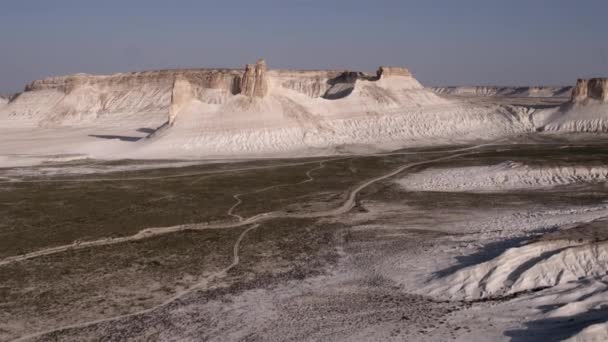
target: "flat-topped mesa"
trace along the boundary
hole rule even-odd
[[[608,78],[593,78],[591,79],[578,79],[576,85],[573,90],[571,98],[572,102],[579,102],[583,101],[587,99],[591,99],[604,102],[608,102]]]
[[[397,76],[400,77],[411,77],[413,76],[410,71],[406,68],[402,67],[398,67],[380,66],[378,70],[377,71],[377,75],[378,79],[382,79],[384,78]]]
[[[93,86],[102,91],[116,91],[116,89],[141,89],[143,87],[159,86],[157,87],[171,87],[176,76],[182,76],[188,79],[192,84],[202,88],[223,89],[231,93],[238,93],[240,79],[242,74],[242,70],[234,69],[175,69],[173,70],[159,70],[123,73],[108,75],[76,74],[72,75],[53,77],[34,81],[27,85],[24,91],[28,92],[40,90],[52,90],[69,93],[76,88],[84,85]]]
[[[258,97],[260,98],[266,96],[268,92],[267,67],[265,60],[261,59],[254,64],[248,64],[245,69],[241,82],[240,89],[242,94],[249,97]]]

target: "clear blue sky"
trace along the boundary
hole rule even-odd
[[[80,72],[101,73],[164,68],[193,67],[240,67],[263,56],[272,68],[325,68],[373,70],[380,64],[408,66],[425,85],[488,84],[509,85],[548,84],[573,84],[577,77],[608,76],[608,0],[375,0],[245,0],[241,1],[97,0],[16,0],[0,2],[0,92],[18,91],[29,81],[48,76]]]

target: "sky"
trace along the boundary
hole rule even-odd
[[[82,72],[102,74],[130,71],[190,67],[241,67],[261,57],[265,58],[270,68],[374,70],[380,65],[406,66],[424,85],[571,85],[577,78],[608,76],[607,0],[374,0],[200,0],[131,0],[52,0],[0,0],[0,94],[21,91],[28,82],[45,77]]]

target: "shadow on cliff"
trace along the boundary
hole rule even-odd
[[[112,135],[101,135],[91,134],[88,136],[92,137],[111,140],[117,139],[121,141],[134,142],[138,141],[144,137],[132,137],[128,136]]]
[[[543,340],[548,341],[560,341],[572,337],[586,328],[595,324],[600,324],[608,322],[608,309],[602,308],[581,313],[576,315],[557,317],[542,319],[524,323],[526,328],[509,330],[504,333],[505,336],[510,337],[511,342],[527,342]]]
[[[142,127],[144,128],[139,128],[135,130],[140,133],[144,133],[148,136],[140,137],[134,136],[112,135],[103,135],[91,134],[88,136],[101,139],[105,139],[112,140],[116,139],[122,141],[131,142],[135,142],[145,138],[154,133],[158,130],[156,129],[148,128]]]
[[[372,76],[359,72],[354,72],[346,71],[334,78],[327,81],[327,83],[330,87],[321,97],[327,100],[335,100],[344,98],[350,95],[354,90],[357,80],[375,81],[379,80],[379,76]]]
[[[150,134],[156,131],[156,129],[150,128],[139,128],[135,131],[143,133]]]
[[[533,241],[540,235],[556,231],[559,227],[551,227],[546,229],[542,229],[534,232],[527,236],[517,237],[490,243],[484,246],[479,250],[471,254],[460,256],[456,256],[457,264],[438,271],[434,273],[434,279],[449,276],[459,271],[468,267],[486,262],[498,257],[509,249],[522,246],[529,242]]]

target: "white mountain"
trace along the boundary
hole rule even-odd
[[[608,132],[608,78],[594,78],[592,79],[579,79],[572,93],[571,101],[557,108],[553,108],[537,112],[533,117],[534,124],[541,130],[548,131],[571,132]]]

